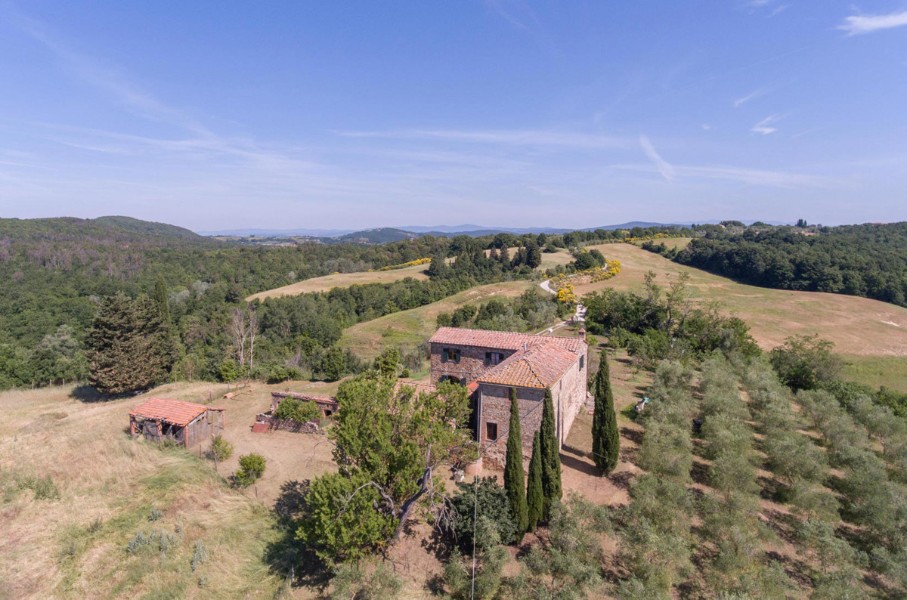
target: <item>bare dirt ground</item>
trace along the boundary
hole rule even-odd
[[[679,265],[661,256],[629,244],[605,244],[591,247],[599,249],[607,258],[621,260],[623,270],[617,277],[601,282],[577,286],[576,292],[581,295],[609,288],[621,290],[641,290],[645,273],[655,271],[659,283],[665,287],[683,271],[688,272],[694,300],[702,302],[717,301],[725,311],[739,316],[750,325],[752,335],[765,350],[780,345],[789,335],[816,334],[835,343],[836,351],[845,355],[907,357],[907,308],[869,299],[835,294],[778,290],[745,285],[700,270]]]
[[[267,385],[256,383],[234,389],[235,396],[231,399],[215,399],[213,404],[226,408],[226,427],[223,436],[236,447],[231,459],[218,466],[221,475],[228,475],[237,469],[239,456],[253,452],[260,454],[266,458],[266,469],[262,478],[246,493],[257,498],[267,506],[273,506],[285,481],[310,479],[337,469],[332,457],[332,446],[326,435],[296,433],[285,431],[275,431],[268,433],[251,433],[251,427],[256,415],[269,409],[271,391],[283,391],[306,392],[322,395],[330,395],[336,393],[337,383],[330,384],[319,382],[288,382],[283,384]]]

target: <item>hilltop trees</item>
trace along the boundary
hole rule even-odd
[[[89,364],[89,382],[104,394],[116,394],[144,390],[166,380],[175,360],[171,338],[163,322],[159,305],[145,295],[133,300],[121,292],[113,296],[103,299],[86,341]]]
[[[605,474],[610,473],[618,463],[620,441],[615,412],[613,396],[610,384],[609,371],[606,355],[604,351],[600,354],[600,365],[593,386],[593,391],[595,398],[592,433],[593,433],[593,458],[597,467]]]
[[[522,438],[520,424],[519,404],[515,388],[510,389],[510,401],[511,405],[504,474],[504,484],[510,507],[520,533],[526,532],[528,525],[528,519],[523,461],[522,448]]]

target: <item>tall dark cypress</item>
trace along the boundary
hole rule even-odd
[[[595,400],[593,419],[593,458],[596,465],[604,474],[610,473],[617,465],[619,454],[620,443],[612,390],[610,383],[609,368],[604,350],[600,356],[600,366],[595,378],[593,389]]]
[[[542,479],[542,457],[540,447],[540,436],[537,430],[534,436],[532,454],[529,466],[529,471],[527,489],[527,531],[534,531],[544,515],[544,493]]]
[[[520,534],[524,533],[527,529],[528,520],[522,450],[522,439],[520,423],[519,405],[515,388],[510,389],[510,401],[511,405],[504,474],[504,485],[512,513]]]
[[[544,506],[544,517],[547,521],[550,517],[552,506],[562,498],[561,467],[559,453],[559,447],[552,395],[549,388],[545,394],[543,413],[540,429],[540,447],[542,458],[542,481],[545,501]]]

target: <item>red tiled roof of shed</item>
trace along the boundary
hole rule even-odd
[[[170,399],[158,398],[150,398],[130,411],[130,416],[162,421],[179,426],[185,426],[200,415],[209,410],[222,411],[223,408],[214,407]]]
[[[539,336],[520,333],[470,329],[449,327],[440,327],[429,341],[435,343],[479,347],[496,348],[515,351],[541,343],[551,343],[576,353],[580,348],[580,344],[585,343],[579,338]]]

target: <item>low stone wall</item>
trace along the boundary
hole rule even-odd
[[[288,419],[279,419],[267,413],[263,413],[256,416],[256,423],[263,423],[268,424],[270,431],[279,430],[283,430],[296,433],[323,434],[324,431],[317,422],[314,421],[303,423]]]

